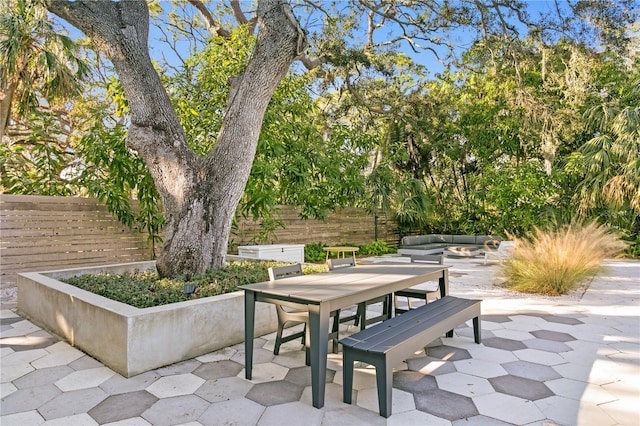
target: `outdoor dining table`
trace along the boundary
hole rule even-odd
[[[251,381],[252,375],[255,310],[255,302],[275,303],[294,308],[308,310],[309,318],[310,341],[305,343],[309,350],[312,381],[312,400],[314,408],[322,408],[324,404],[330,313],[363,302],[426,282],[438,280],[442,297],[448,294],[448,265],[408,264],[383,264],[363,265],[335,270],[331,272],[305,275],[240,286],[245,292],[245,378]]]

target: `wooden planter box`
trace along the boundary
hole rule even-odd
[[[116,273],[154,269],[156,263],[152,261],[42,272],[23,273],[18,275],[18,309],[20,313],[41,327],[65,339],[72,345],[80,349],[126,377],[215,351],[244,341],[244,291],[155,307],[141,309],[105,298],[59,281],[69,276],[109,272]],[[255,335],[259,336],[273,332],[278,327],[275,309],[269,304],[257,304],[256,309]]]

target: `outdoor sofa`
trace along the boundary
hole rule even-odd
[[[466,257],[479,255],[487,251],[497,250],[502,238],[496,236],[484,235],[462,235],[440,234],[426,234],[428,235],[409,236],[403,237],[401,243],[401,247],[398,251],[399,254],[406,255],[445,254],[445,255]]]

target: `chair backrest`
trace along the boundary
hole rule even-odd
[[[431,263],[444,264],[444,255],[432,255],[428,254],[424,255],[417,255],[415,254],[410,256],[411,258],[411,262],[414,263]]]
[[[329,268],[329,270],[332,270],[338,267],[347,267],[354,266],[356,265],[355,261],[353,257],[344,257],[346,258],[329,259],[327,260],[327,264]]]
[[[277,267],[272,267],[268,268],[269,277],[271,281],[272,281],[284,278],[303,275],[301,264],[297,264]]]
[[[501,241],[498,248],[498,252],[503,253],[511,253],[516,246],[516,242],[514,241]]]

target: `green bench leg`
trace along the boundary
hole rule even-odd
[[[343,402],[350,404],[352,403],[352,395],[354,372],[354,358],[350,350],[343,349]]]
[[[376,378],[379,408],[379,414],[387,419],[392,413],[392,400],[393,370],[389,368],[385,355],[373,358],[367,357],[365,362],[375,367],[376,371]],[[343,348],[343,402],[351,404],[352,402],[354,371],[354,362],[361,359],[354,354],[349,348]]]
[[[380,415],[387,418],[392,414],[392,396],[393,374],[392,369],[387,365],[386,357],[382,357],[379,361],[375,363],[379,410]]]
[[[481,342],[481,331],[480,322],[480,318],[479,316],[474,318],[473,319],[474,339],[475,343],[480,344]]]

